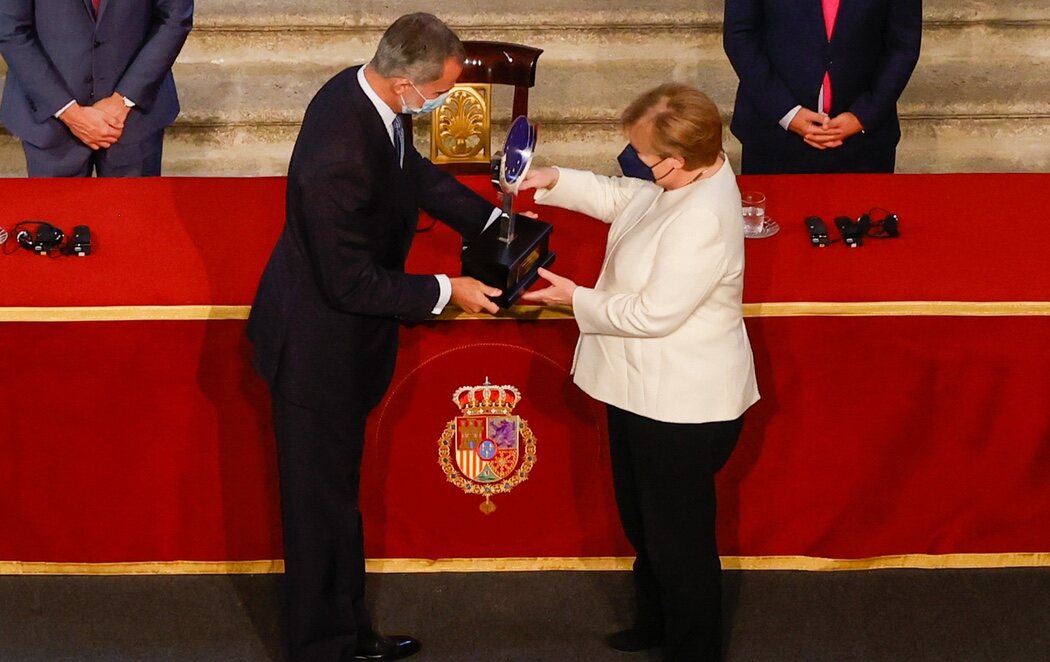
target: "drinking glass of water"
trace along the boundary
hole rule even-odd
[[[762,233],[766,215],[766,197],[763,193],[757,192],[744,192],[742,195],[742,207],[744,230],[745,236],[754,235],[758,235]]]

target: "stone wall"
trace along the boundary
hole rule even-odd
[[[611,172],[624,141],[616,121],[619,111],[637,93],[667,79],[699,84],[729,116],[736,80],[721,47],[722,2],[711,0],[522,0],[406,2],[387,0],[198,0],[194,31],[174,68],[184,111],[167,135],[165,174],[182,175],[283,175],[304,108],[317,88],[340,68],[368,60],[383,29],[400,14],[421,9],[439,14],[465,39],[489,39],[526,43],[543,49],[529,115],[541,124],[541,156],[547,161]],[[900,105],[904,134],[897,163],[900,172],[1047,171],[1050,165],[1050,4],[1046,0],[926,0],[924,44],[918,67]],[[7,134],[0,135],[0,175],[24,175],[24,162],[17,141]],[[509,92],[496,95],[496,118],[509,114]],[[426,126],[418,127],[416,147],[427,153]],[[739,146],[730,138],[726,146],[735,161]]]

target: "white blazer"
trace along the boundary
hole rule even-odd
[[[672,191],[639,179],[603,177],[589,172],[561,168],[556,186],[536,191],[536,202],[574,210],[611,224],[603,266],[594,288],[578,287],[572,299],[574,314],[581,332],[572,366],[575,384],[595,399],[655,420],[678,423],[700,423],[735,419],[759,398],[750,346],[742,315],[742,285],[744,264],[743,233],[740,195],[733,172],[727,160],[713,176]]]

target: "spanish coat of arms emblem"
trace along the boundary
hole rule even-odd
[[[489,515],[496,508],[491,499],[494,495],[508,492],[526,480],[536,460],[536,440],[525,419],[511,413],[521,399],[519,389],[508,385],[491,385],[487,378],[483,385],[459,387],[453,394],[453,401],[460,409],[461,415],[450,420],[438,442],[438,460],[449,481],[468,494],[475,494],[485,497],[479,509]]]

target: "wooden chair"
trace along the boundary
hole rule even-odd
[[[436,164],[456,174],[488,174],[492,155],[491,140],[491,90],[493,84],[514,86],[511,120],[520,115],[527,115],[529,89],[534,86],[537,62],[543,50],[518,44],[486,41],[464,41],[466,56],[462,72],[446,103],[431,114],[431,160]],[[411,117],[405,126],[411,136]]]

